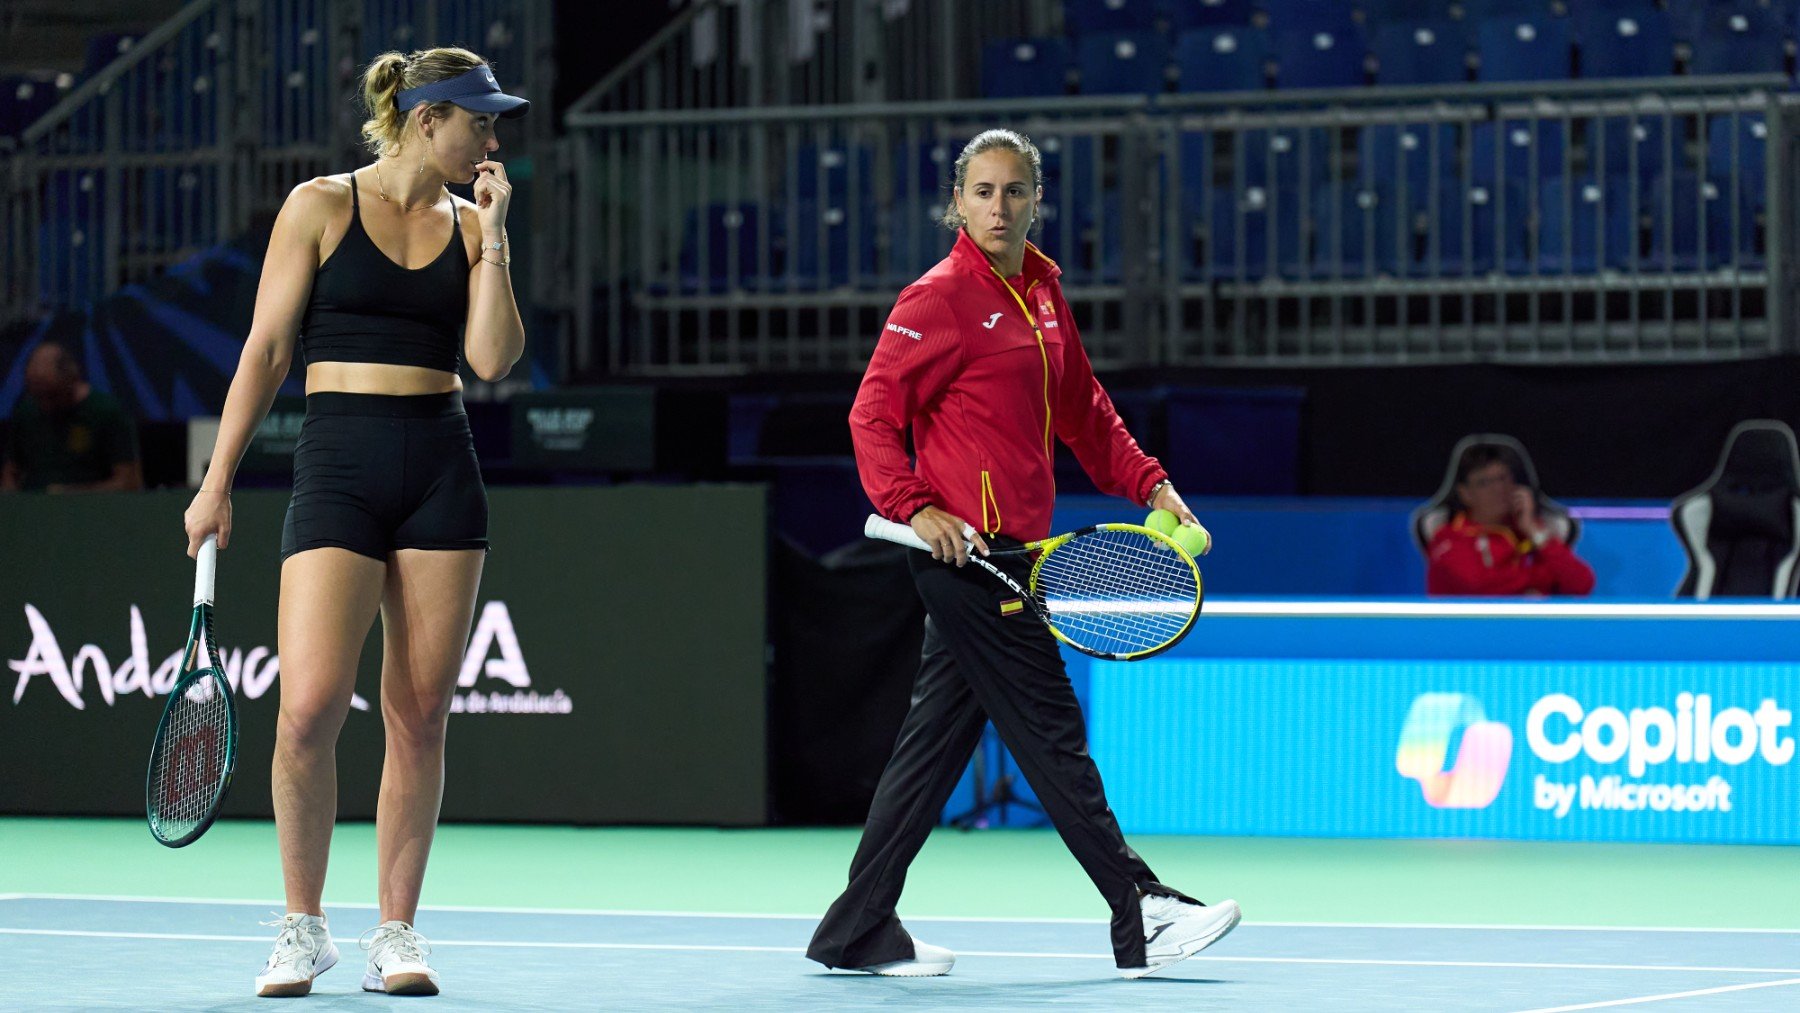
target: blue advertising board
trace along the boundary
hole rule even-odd
[[[1083,669],[1092,746],[1116,813],[1127,832],[1164,833],[1774,843],[1800,843],[1800,764],[1796,764],[1793,708],[1800,699],[1800,661],[1793,656],[1799,607],[1774,604],[1570,604],[1510,602],[1237,602],[1212,602],[1195,632],[1167,656],[1133,664],[1069,660]]]

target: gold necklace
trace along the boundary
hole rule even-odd
[[[385,187],[380,174],[379,160],[374,165],[378,186],[378,196],[382,201],[399,205],[404,212],[408,213],[433,207],[441,201],[441,195],[435,195],[432,201],[427,204],[422,203],[417,208],[395,198],[390,197],[385,191]],[[447,185],[443,190],[447,192]]]

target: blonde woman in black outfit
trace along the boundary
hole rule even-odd
[[[297,337],[306,363],[307,414],[295,455],[294,491],[283,532],[279,614],[280,710],[271,780],[287,905],[270,959],[255,980],[259,996],[302,996],[339,959],[320,905],[336,808],[335,742],[349,708],[361,648],[378,611],[385,644],[380,693],[386,744],[377,816],[380,923],[364,936],[369,955],[364,990],[436,995],[440,983],[413,923],[442,795],[446,721],[486,554],[487,501],[461,401],[460,358],[483,380],[503,378],[523,352],[524,334],[508,270],[512,251],[505,228],[512,187],[495,153],[497,119],[524,114],[528,103],[501,91],[484,59],[463,49],[443,48],[377,57],[364,73],[364,137],[376,161],[346,174],[316,178],[295,188],[285,201],[270,239],[251,329],[227,398],[210,468],[184,519],[190,557],[209,533],[230,546],[230,491],[238,461],[289,369]],[[473,203],[448,193],[450,183],[473,184]]]

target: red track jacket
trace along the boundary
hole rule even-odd
[[[1559,539],[1534,546],[1508,527],[1485,527],[1471,523],[1465,515],[1459,514],[1435,533],[1429,545],[1427,592],[1433,595],[1504,596],[1537,593],[1548,595],[1588,595],[1596,584],[1593,570]]]
[[[880,337],[849,417],[858,466],[865,490],[881,515],[903,523],[929,504],[948,511],[985,532],[1030,541],[1048,536],[1054,496],[1052,433],[1068,445],[1100,490],[1141,503],[1166,472],[1127,433],[1110,400],[1094,376],[1058,282],[1060,268],[1034,246],[1027,245],[1022,276],[1013,285],[1001,277],[966,233],[960,231],[952,253],[901,293]],[[910,467],[905,448],[905,429],[912,425],[917,468]]]

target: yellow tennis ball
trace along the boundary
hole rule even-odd
[[[1206,528],[1197,524],[1182,524],[1171,533],[1171,537],[1191,556],[1198,557],[1204,555],[1211,549],[1212,537]]]
[[[1146,518],[1143,526],[1162,534],[1171,535],[1180,523],[1178,517],[1170,511],[1162,509],[1155,509]]]

